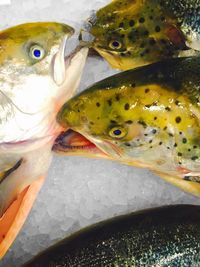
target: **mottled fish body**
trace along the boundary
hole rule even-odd
[[[190,56],[200,51],[200,0],[182,0],[178,1],[170,0],[118,0],[114,0],[108,5],[99,10],[89,21],[89,31],[92,35],[94,39],[91,46],[105,58],[110,63],[112,67],[124,70],[130,69],[148,64],[173,57],[181,56],[185,55]]]
[[[136,69],[124,72],[108,78],[93,85],[66,103],[63,107],[58,116],[58,120],[64,127],[68,126],[73,130],[83,136],[104,153],[102,156],[130,165],[148,168],[159,174],[162,177],[172,182],[186,190],[199,195],[200,167],[200,58],[196,57],[189,58],[179,58],[157,63]],[[65,135],[65,139],[58,140],[54,147],[55,150],[62,150],[63,146],[63,153],[71,153],[72,149],[68,149],[69,139]],[[91,154],[94,148],[85,143],[85,150],[83,144],[78,148],[77,141],[73,147],[73,137],[70,141],[74,152],[82,150],[83,155]],[[99,157],[95,151],[94,156]],[[191,186],[194,188],[187,188]]]

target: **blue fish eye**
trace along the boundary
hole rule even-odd
[[[122,131],[118,129],[119,130],[115,130],[114,133],[113,131],[114,135],[118,136],[122,134]]]
[[[41,54],[41,51],[39,49],[35,49],[33,53],[36,58],[40,58]]]
[[[45,54],[45,51],[42,46],[38,45],[32,45],[34,46],[30,47],[29,53],[30,57],[36,60],[42,60],[40,59],[44,58]]]
[[[115,127],[111,129],[109,133],[110,137],[118,139],[120,139],[126,136],[127,134],[127,129],[121,127],[117,128],[119,127]]]

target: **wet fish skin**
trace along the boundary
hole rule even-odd
[[[167,0],[122,0],[116,0],[97,11],[95,15],[88,21],[91,26],[89,32],[94,37],[94,41],[90,43],[92,47],[109,62],[112,67],[123,70],[126,70],[163,60],[168,58],[186,55],[189,56],[200,53],[200,27],[199,23],[200,19],[200,0],[183,0],[179,1]]]
[[[54,22],[33,22],[16,26],[0,31],[0,143],[0,259],[4,256],[22,226],[45,179],[52,157],[52,147],[55,139],[62,129],[56,121],[56,115],[63,103],[73,95],[79,84],[81,76],[87,55],[88,48],[78,48],[69,56],[65,57],[65,49],[68,44],[67,39],[74,33],[74,29],[66,24]]]
[[[189,186],[191,181],[195,182],[194,186],[198,187],[198,192],[194,193],[199,195],[200,154],[200,110],[199,106],[200,100],[200,58],[196,57],[189,58],[179,58],[157,63],[118,74],[95,84],[66,103],[58,114],[58,120],[65,128],[67,124],[73,130],[84,136],[94,144],[110,158],[129,165],[148,168],[152,170],[164,178],[168,176],[183,180],[187,180]],[[187,189],[187,183],[184,183],[185,191],[192,191]],[[87,151],[83,150],[83,155],[87,156]]]
[[[177,266],[182,267],[191,266],[196,267],[200,266],[200,207],[194,206],[179,206],[163,207],[131,214],[100,223],[79,232],[51,248],[22,267],[76,267],[91,266],[120,267],[124,266],[137,267],[173,267]]]

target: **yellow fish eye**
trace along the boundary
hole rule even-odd
[[[126,136],[127,134],[127,130],[121,127],[116,127],[112,128],[109,132],[110,137],[118,139],[120,139]]]
[[[119,49],[122,47],[122,43],[120,41],[116,40],[112,41],[111,41],[109,45],[110,48],[118,50]]]
[[[38,45],[33,45],[32,47],[31,45],[30,51],[29,53],[32,59],[36,60],[40,60],[44,58],[45,54],[45,50],[43,49],[44,48]]]

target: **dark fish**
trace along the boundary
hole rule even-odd
[[[200,266],[200,206],[182,206],[175,206],[159,208],[135,213],[117,218],[95,225],[73,235],[59,244],[40,255],[22,267],[126,267],[196,267]]]
[[[193,55],[195,51],[200,51],[200,0],[181,0],[177,1],[171,0],[114,0],[108,5],[99,10],[89,21],[92,27],[89,31],[95,39],[90,45],[98,52],[110,63],[112,67],[125,70],[152,63],[161,60],[186,54],[189,56]]]

